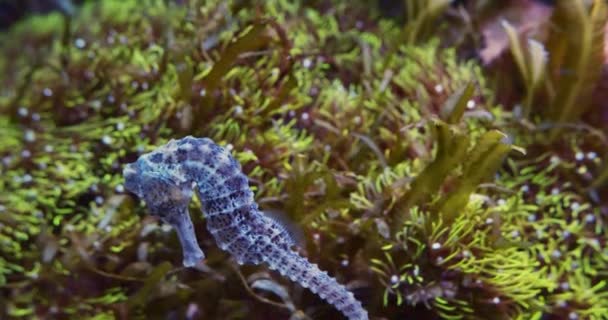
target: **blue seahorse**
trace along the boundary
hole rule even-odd
[[[145,201],[149,212],[175,228],[183,249],[183,265],[189,267],[193,266],[206,257],[198,244],[188,212],[188,207],[195,189],[200,200],[206,220],[207,227],[221,249],[230,253],[239,264],[259,264],[266,263],[270,269],[278,271],[282,275],[307,288],[331,304],[351,320],[365,320],[369,317],[361,304],[345,287],[292,249],[294,242],[282,226],[260,212],[250,189],[247,176],[242,173],[240,164],[226,150],[207,138],[196,138],[190,136],[177,140],[172,140],[152,152],[142,155],[136,162],[126,165],[123,172],[126,188]]]

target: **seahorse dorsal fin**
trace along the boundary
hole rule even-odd
[[[265,216],[275,222],[278,227],[287,235],[289,240],[291,244],[300,247],[305,247],[305,239],[301,227],[291,220],[290,219],[285,212],[275,209],[267,209],[262,211]]]

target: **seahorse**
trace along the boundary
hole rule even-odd
[[[285,229],[279,223],[263,214],[258,208],[247,177],[242,171],[240,163],[225,149],[221,147],[208,138],[196,138],[188,136],[178,140],[173,140],[151,152],[140,156],[134,163],[127,164],[124,169],[125,188],[144,200],[149,212],[172,226],[177,232],[183,251],[183,266],[192,267],[204,259],[205,255],[198,244],[188,209],[194,189],[199,199],[206,221],[207,228],[214,238],[218,246],[232,255],[239,264],[252,264],[257,265],[265,263],[268,267],[311,291],[335,307],[351,320],[367,320],[368,316],[360,301],[349,291],[335,279],[292,249],[295,243]]]

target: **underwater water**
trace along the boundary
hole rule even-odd
[[[508,1],[467,0],[349,1],[96,0],[0,1],[0,319],[608,319],[608,164],[608,42],[608,5],[604,0]]]

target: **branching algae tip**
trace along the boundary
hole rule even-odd
[[[247,176],[242,173],[240,164],[226,150],[207,138],[196,138],[190,136],[177,140],[173,140],[151,152],[143,155],[135,162],[127,165],[123,172],[126,188],[145,201],[149,212],[175,228],[183,249],[183,265],[189,267],[193,266],[205,257],[197,242],[193,226],[188,213],[188,206],[195,189],[200,200],[207,223],[207,227],[221,249],[230,253],[239,264],[257,264],[266,263],[270,269],[275,270],[318,295],[343,313],[348,318],[354,320],[368,319],[367,313],[353,294],[326,273],[293,250],[294,241],[282,226],[260,212],[250,189]]]

